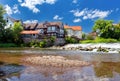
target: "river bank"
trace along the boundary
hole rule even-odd
[[[88,43],[90,44],[68,44],[64,46],[59,47],[61,46],[54,46],[49,48],[52,49],[57,49],[70,50],[78,50],[83,51],[96,52],[101,52],[114,53],[120,53],[120,43],[95,43],[97,44],[93,43]]]

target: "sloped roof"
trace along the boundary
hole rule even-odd
[[[79,26],[72,26],[73,31],[74,30],[78,30],[81,31],[83,29]]]
[[[37,26],[38,23],[24,23],[24,27],[26,28],[33,29]]]
[[[22,34],[39,34],[39,31],[35,30],[36,31],[32,31],[34,30],[28,31],[25,30],[20,33]]]
[[[61,27],[62,23],[63,22],[47,22],[43,23],[39,23],[37,27],[38,28],[45,28],[49,26],[54,26]]]
[[[72,26],[64,25],[64,28],[67,29],[71,29],[77,31],[82,31],[82,27],[80,26]]]
[[[70,28],[70,26],[66,25],[64,25],[65,30],[66,29]]]
[[[35,28],[47,28],[43,26],[43,23],[39,23],[37,27]]]

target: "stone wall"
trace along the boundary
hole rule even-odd
[[[63,38],[56,38],[55,43],[54,41],[54,45],[64,45],[65,43],[65,39]],[[24,43],[28,43],[32,41],[34,41],[39,42],[45,40],[43,39],[39,39],[27,38],[23,38]],[[46,39],[47,41],[51,39],[48,39],[50,38]]]
[[[54,45],[64,45],[65,43],[65,39],[63,38],[57,38],[55,41]]]

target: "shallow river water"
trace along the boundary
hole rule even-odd
[[[1,48],[0,51],[0,68],[4,67],[3,66],[1,63],[5,64],[4,63],[9,65],[10,64],[18,67],[10,69],[8,70],[17,70],[17,71],[10,73],[3,75],[5,76],[0,76],[0,81],[38,81],[120,81],[120,54],[111,54],[95,53],[76,51],[58,50],[47,49],[31,48]],[[61,67],[52,67],[36,65],[24,62],[23,59],[27,57],[38,56],[44,56],[42,55],[62,56],[67,58],[68,59],[76,60],[85,61],[89,62],[91,64],[89,66],[73,67],[67,67],[69,68]],[[22,66],[22,69],[16,69],[16,68],[21,68],[21,66]],[[21,65],[20,67],[18,65],[18,64]]]

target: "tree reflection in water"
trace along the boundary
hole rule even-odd
[[[113,72],[115,72],[120,73],[120,62],[102,62],[100,63],[94,67],[95,72],[97,77],[101,77],[104,76],[109,77],[113,77]]]

